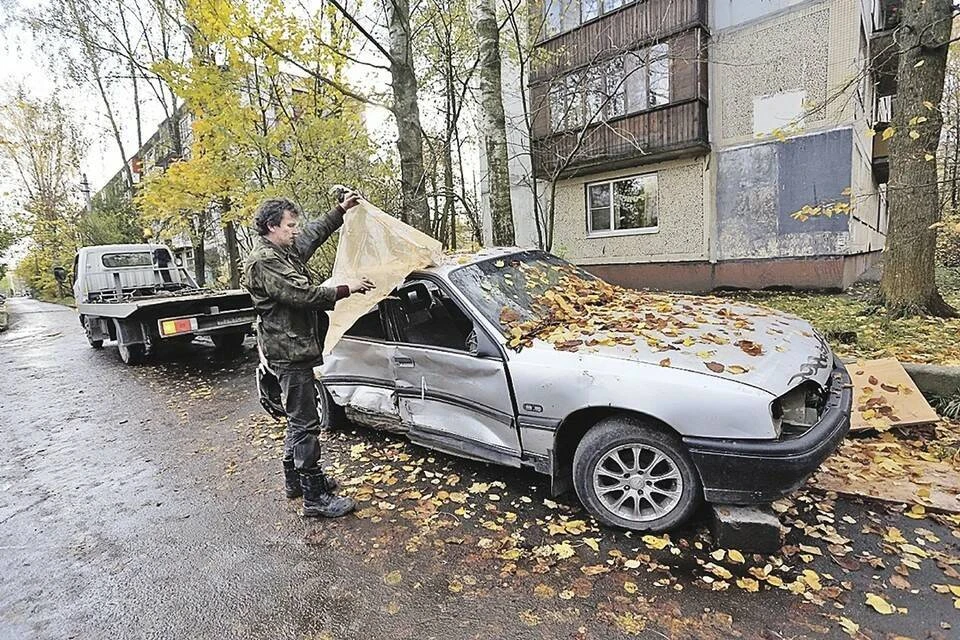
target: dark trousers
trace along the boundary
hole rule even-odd
[[[287,426],[284,444],[284,458],[293,459],[297,470],[312,471],[316,469],[320,461],[321,449],[318,437],[320,430],[319,416],[317,406],[318,399],[314,374],[312,368],[277,368],[276,373],[280,386],[283,405],[287,418]]]

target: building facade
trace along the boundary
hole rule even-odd
[[[885,185],[887,175],[881,130],[888,121],[895,85],[889,72],[896,60],[876,60],[896,19],[897,1],[883,0],[548,0],[531,22],[538,63],[527,79],[529,158],[544,211],[550,211],[549,193],[553,193],[553,251],[611,281],[630,286],[703,291],[718,287],[846,287],[876,260],[884,246],[886,226]],[[513,205],[518,229],[528,229],[532,212],[528,201]],[[530,233],[518,234],[518,242],[531,244]],[[509,119],[517,106],[505,99]],[[524,173],[519,163],[512,173]]]

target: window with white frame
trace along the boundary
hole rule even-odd
[[[656,231],[658,227],[658,185],[657,174],[654,173],[586,184],[587,216],[587,234],[599,234],[623,232]]]

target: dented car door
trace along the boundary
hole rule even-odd
[[[502,357],[476,354],[476,327],[464,310],[440,283],[425,278],[406,282],[398,291],[401,313],[397,314],[397,343],[393,361],[400,415],[409,428],[408,437],[419,444],[471,458],[519,467],[521,454],[512,395]]]
[[[388,339],[384,314],[384,306],[382,302],[357,321],[347,332],[332,353],[326,356],[321,371],[322,382],[337,404],[352,409],[354,419],[369,426],[390,431],[403,431],[395,393],[396,387],[393,374],[393,361],[396,355],[396,345]]]

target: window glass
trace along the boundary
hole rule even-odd
[[[581,18],[583,22],[587,21],[598,16],[600,12],[601,4],[601,0],[582,0],[581,5]]]
[[[561,24],[562,0],[545,0],[543,9],[544,13],[544,32],[547,37],[558,34],[561,30]]]
[[[118,253],[103,254],[102,261],[103,266],[111,268],[146,266],[153,266],[152,252],[124,252]]]
[[[344,334],[348,336],[369,338],[379,340],[386,340],[386,336],[380,313],[379,307],[375,307],[374,309],[359,318]]]
[[[624,115],[626,111],[625,106],[625,100],[626,90],[623,82],[624,72],[624,59],[621,55],[607,62],[606,68],[607,94],[610,98],[607,104],[607,117],[612,118]]]
[[[587,185],[588,233],[620,231],[635,229],[656,229],[658,225],[658,183],[656,173]]]
[[[649,106],[653,107],[669,103],[670,95],[670,60],[668,56],[668,44],[662,43],[650,48],[649,79]]]
[[[567,31],[576,28],[580,23],[580,5],[579,0],[552,0],[555,2],[559,1],[561,6],[561,31]]]
[[[428,280],[410,280],[397,289],[397,297],[400,302],[400,317],[398,329],[403,342],[421,345],[426,345],[466,351],[470,351],[468,340],[473,329],[473,323],[447,293],[434,283]]]
[[[631,52],[625,55],[624,64],[626,107],[629,112],[634,112],[646,109],[648,105],[646,67],[642,52]]]

